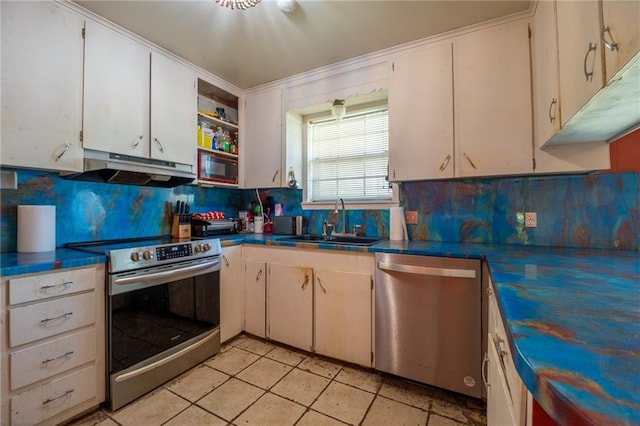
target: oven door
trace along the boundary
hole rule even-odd
[[[220,347],[219,323],[220,319],[219,275],[220,256],[202,259],[191,260],[163,266],[110,275],[108,286],[108,332],[107,352],[109,379],[109,407],[115,410],[217,353]]]

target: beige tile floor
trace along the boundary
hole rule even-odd
[[[219,354],[185,373],[181,376],[115,412],[99,409],[68,424],[78,426],[232,425],[353,425],[419,425],[438,426],[487,425],[484,402],[434,388],[422,386],[393,377],[292,349],[246,335],[242,335],[223,345]]]

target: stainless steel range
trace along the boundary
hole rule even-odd
[[[222,248],[218,239],[206,239],[190,241],[178,241],[165,237],[158,239],[102,242],[87,244],[71,244],[67,247],[108,255],[106,287],[107,293],[107,402],[110,409],[117,409],[219,352],[220,346],[219,320],[220,316],[219,275]]]

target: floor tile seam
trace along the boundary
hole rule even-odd
[[[328,414],[322,412],[316,409],[311,408],[311,406],[308,406],[302,416],[297,421],[294,425],[295,426],[304,416],[308,412],[314,412],[332,419],[333,420],[337,421],[342,424],[346,425],[350,425],[350,424]]]
[[[230,420],[223,418],[204,407],[196,403],[193,404],[207,412],[224,421],[228,423],[229,424],[233,424],[233,422],[252,406],[261,398],[268,392],[263,391],[261,395],[257,397],[255,401],[254,401],[246,407],[238,414]],[[260,389],[262,392],[262,388],[257,388]],[[203,400],[201,398],[199,401]]]
[[[179,412],[177,413],[169,419],[162,423],[160,424],[163,425],[169,422],[191,407],[194,404],[190,401],[188,401],[189,403],[189,405]],[[178,394],[177,396],[179,396]]]
[[[177,396],[178,396],[188,401],[193,405],[207,396],[212,392],[219,388],[231,380],[234,377],[227,374],[227,378],[222,382],[218,385],[201,396],[194,401],[190,401],[185,397],[181,395],[169,388],[164,386],[162,387],[165,389]],[[219,370],[214,370],[219,372]]]
[[[277,396],[293,402],[306,408],[310,409],[311,407],[327,388],[331,384],[332,380],[323,376],[317,374],[313,374],[319,377],[323,378],[329,381],[322,389],[314,399],[309,405],[304,405],[299,402],[285,396],[280,395],[272,391],[273,388],[285,378],[289,374],[295,369],[293,368],[275,384],[267,391]],[[305,370],[299,369],[301,371],[309,373],[309,372]]]

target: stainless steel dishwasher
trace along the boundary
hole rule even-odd
[[[481,260],[376,253],[375,317],[375,369],[427,384],[479,398],[482,394],[482,311]]]

